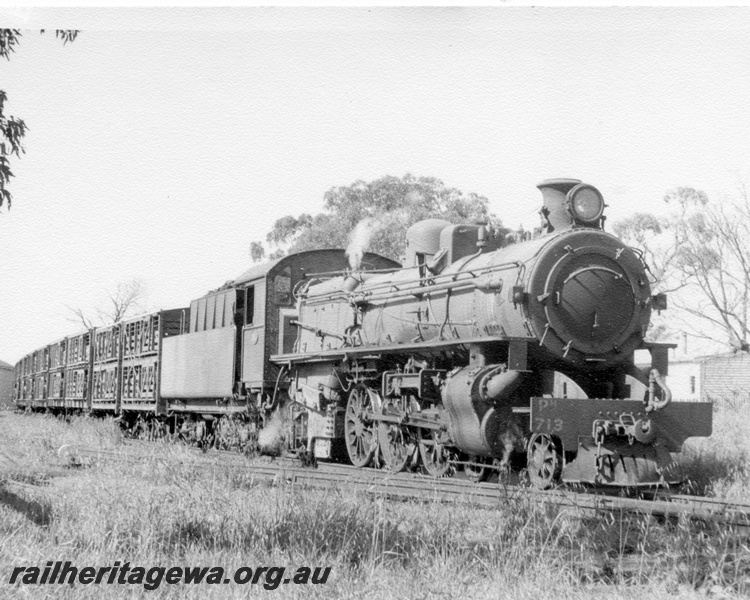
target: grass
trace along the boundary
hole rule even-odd
[[[697,438],[687,441],[682,457],[683,471],[690,483],[690,488],[697,494],[712,496],[734,502],[750,504],[750,424],[745,413],[725,410],[714,413],[713,434],[710,438]]]
[[[66,469],[56,455],[63,443],[117,449],[123,445],[116,423],[80,418],[68,423],[49,417],[0,414],[3,436],[0,445],[0,481],[19,481],[44,487],[0,485],[0,597],[23,598],[241,598],[266,594],[276,598],[567,598],[739,597],[750,592],[750,550],[746,536],[715,524],[661,523],[653,519],[613,514],[590,518],[521,498],[495,509],[419,502],[395,502],[338,488],[324,490],[259,483],[238,469],[202,469],[193,454],[178,446],[153,448],[138,461],[104,462],[86,469]],[[143,566],[220,566],[230,572],[242,566],[333,567],[326,584],[264,589],[262,585],[161,585],[151,592],[138,585],[8,585],[14,566],[40,566],[55,560],[70,561],[77,566],[110,566],[117,560]],[[728,431],[724,438],[719,423],[713,440],[691,443],[684,465],[710,492],[734,497],[747,485],[744,454],[731,451],[733,443],[750,439]]]

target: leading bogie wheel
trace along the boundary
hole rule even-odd
[[[559,483],[563,465],[562,451],[558,440],[550,435],[541,433],[536,433],[531,436],[527,448],[527,470],[531,484],[540,489],[550,489]]]

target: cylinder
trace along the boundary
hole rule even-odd
[[[506,450],[517,435],[518,428],[513,424],[510,397],[523,381],[523,373],[516,371],[506,371],[499,365],[493,365],[477,371],[473,368],[465,367],[447,379],[443,394],[443,402],[450,416],[449,434],[454,444],[462,451],[469,454],[502,458]]]

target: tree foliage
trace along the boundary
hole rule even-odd
[[[324,211],[316,215],[303,214],[298,217],[286,216],[276,221],[266,240],[270,247],[275,249],[270,258],[282,256],[286,253],[325,248],[347,248],[351,236],[358,225],[365,228],[369,237],[369,251],[397,260],[404,254],[406,228],[420,220],[430,218],[442,218],[455,223],[469,222],[477,220],[487,221],[492,217],[488,212],[488,199],[475,193],[464,193],[454,188],[449,188],[439,179],[432,177],[418,177],[408,174],[402,177],[386,176],[370,182],[359,180],[348,186],[333,187],[324,194]],[[266,255],[257,249],[263,245],[259,242],[252,242],[251,253],[254,260],[260,260]]]
[[[9,181],[13,174],[10,168],[9,158],[14,155],[18,158],[25,152],[22,144],[22,140],[26,133],[28,128],[23,120],[15,117],[5,115],[5,104],[7,100],[7,94],[4,90],[0,90],[0,208],[6,203],[11,206],[12,196],[8,188]],[[10,56],[19,44],[23,33],[18,29],[0,29],[0,57],[10,60]],[[63,40],[63,44],[74,41],[79,32],[75,30],[56,30],[56,37]]]
[[[721,338],[735,348],[747,350],[750,336],[750,207],[750,200],[745,184],[740,184],[734,197],[718,202],[710,202],[705,192],[687,187],[677,188],[667,193],[663,200],[674,208],[668,217],[662,219],[639,213],[614,225],[615,233],[644,252],[645,257],[658,279],[657,290],[670,292],[670,304],[676,314],[676,320],[686,330],[700,337],[711,339]]]
[[[265,258],[266,254],[265,249],[262,243],[257,241],[253,241],[250,245],[250,255],[253,262],[261,262]]]
[[[663,274],[669,263],[671,247],[655,242],[663,233],[669,224],[663,223],[652,214],[636,212],[629,217],[614,223],[613,228],[614,234],[639,249],[643,252],[646,263],[658,281],[663,282]]]

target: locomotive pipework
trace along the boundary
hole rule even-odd
[[[551,355],[547,360],[560,360],[580,369],[597,370],[628,359],[634,350],[641,346],[650,315],[651,297],[644,266],[634,253],[613,236],[597,229],[568,229],[557,235],[544,235],[534,240],[461,258],[437,274],[430,274],[421,266],[384,275],[374,275],[348,292],[341,285],[328,282],[308,289],[300,308],[300,323],[315,329],[336,330],[322,324],[330,321],[330,310],[325,316],[316,309],[322,305],[350,305],[348,316],[338,309],[339,327],[356,327],[360,332],[358,344],[380,346],[417,340],[474,338],[493,334],[534,340]],[[323,348],[333,349],[337,346],[321,340]],[[390,318],[393,328],[385,324]]]

